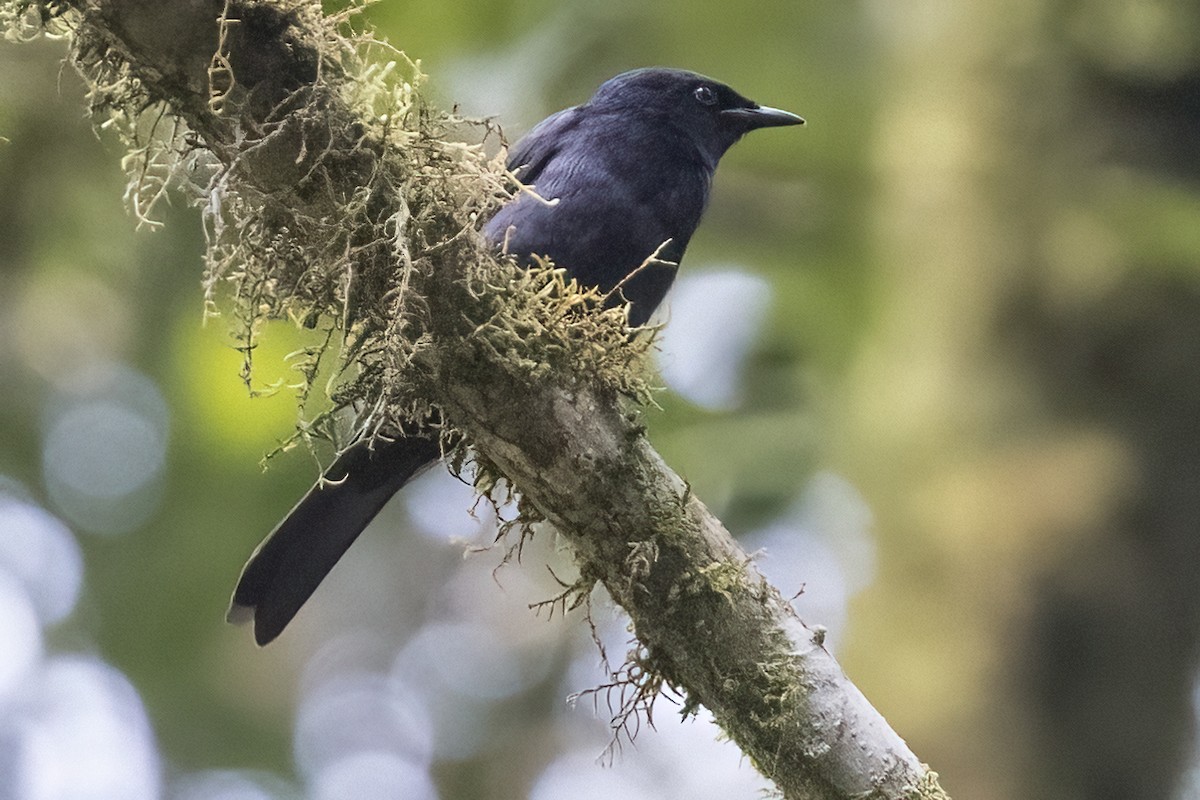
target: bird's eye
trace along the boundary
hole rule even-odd
[[[701,103],[709,106],[714,105],[717,101],[716,94],[711,87],[704,85],[699,85],[694,91],[694,97]]]

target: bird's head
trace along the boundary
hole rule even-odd
[[[696,143],[713,167],[726,150],[746,133],[759,128],[805,124],[804,119],[792,113],[758,104],[722,83],[690,71],[661,68],[644,68],[620,74],[602,84],[585,106],[594,112],[622,114],[627,119],[643,119],[661,129],[681,132]]]

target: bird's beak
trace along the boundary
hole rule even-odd
[[[723,118],[735,121],[747,130],[768,127],[800,125],[805,124],[805,120],[801,117],[790,112],[775,108],[763,106],[727,109],[720,112]]]

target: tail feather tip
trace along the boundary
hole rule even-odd
[[[244,625],[254,620],[256,607],[248,605],[242,605],[236,602],[232,602],[227,612],[226,619],[228,623],[239,625]]]

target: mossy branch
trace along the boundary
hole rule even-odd
[[[419,65],[347,24],[354,10],[329,17],[308,0],[2,0],[0,20],[9,38],[63,35],[86,82],[95,124],[116,130],[128,144],[129,204],[140,220],[153,224],[153,205],[169,187],[193,195],[203,208],[207,238],[207,308],[233,318],[250,371],[257,335],[270,320],[285,320],[324,331],[319,344],[298,355],[301,395],[326,401],[297,427],[297,439],[369,435],[435,419],[475,451],[485,489],[502,475],[519,490],[526,519],[547,519],[572,543],[582,577],[602,583],[634,621],[644,686],[666,685],[711,711],[727,734],[788,798],[942,798],[937,781],[876,712],[716,519],[649,446],[626,399],[647,400],[643,363],[650,336],[628,337],[622,315],[551,267],[526,271],[496,259],[477,234],[478,225],[514,188],[500,161],[480,146],[462,143],[464,122],[425,103]],[[476,124],[477,139],[497,135],[489,126]]]

